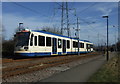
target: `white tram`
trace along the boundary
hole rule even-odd
[[[55,34],[49,32],[36,30],[29,31],[27,30],[23,30],[21,31],[16,33],[15,37],[16,41],[15,49],[14,51],[15,55],[26,56],[45,56],[58,55],[73,54],[77,54],[78,52],[78,39],[73,38],[61,35]],[[81,53],[85,53],[92,52],[93,50],[93,43],[90,42],[85,40],[79,40],[80,45],[79,52]]]

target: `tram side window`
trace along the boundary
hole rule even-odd
[[[71,41],[67,40],[67,48],[70,48],[70,42]]]
[[[86,44],[86,48],[88,49],[88,44]]]
[[[45,46],[45,37],[44,36],[40,36],[39,34],[38,38],[39,42],[38,43],[39,46]]]
[[[78,45],[78,42],[73,41],[73,46],[75,49]]]
[[[35,36],[34,41],[35,42],[34,45],[37,46],[37,36]]]
[[[89,43],[88,46],[89,50],[91,46]]]
[[[33,34],[31,35],[30,46],[33,46],[33,39],[34,35]]]
[[[61,48],[61,43],[62,45],[61,40],[61,39],[58,39],[58,48]]]
[[[90,49],[90,44],[87,44],[87,49]]]
[[[90,47],[93,48],[93,45],[91,43]]]
[[[80,43],[80,48],[84,48],[84,43]]]
[[[75,47],[75,41],[73,41],[73,47]]]
[[[46,46],[51,46],[51,37],[46,37]]]

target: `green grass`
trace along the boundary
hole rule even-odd
[[[93,76],[92,75],[88,81],[89,82],[120,82],[120,79],[118,77],[118,65],[119,65],[118,62],[118,57],[116,57],[118,56],[114,57],[107,62],[102,68],[97,71],[99,72],[96,72]],[[120,60],[119,59],[119,61],[120,61]],[[120,67],[120,66],[119,66],[119,67]]]

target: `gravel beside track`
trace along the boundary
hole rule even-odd
[[[90,57],[83,59],[79,59],[75,61],[63,64],[52,67],[47,67],[49,68],[42,69],[38,71],[35,71],[31,73],[27,73],[22,75],[19,75],[7,78],[2,80],[4,82],[36,82],[49,77],[53,75],[54,74],[64,71],[65,71],[71,68],[76,66],[77,65],[82,64],[95,59],[101,56],[101,55],[97,56]],[[33,62],[29,62],[27,63],[31,63]],[[36,64],[38,62],[37,60]],[[23,64],[25,63],[23,62],[22,62]],[[54,60],[56,60],[55,58]]]

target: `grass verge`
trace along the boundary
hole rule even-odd
[[[120,61],[116,55],[115,57],[114,57],[108,61],[104,66],[103,64],[103,68],[102,66],[98,71],[99,72],[96,72],[93,76],[92,75],[88,81],[89,82],[120,82],[119,75],[120,75],[118,70],[120,69],[119,66],[120,68],[119,63]]]

